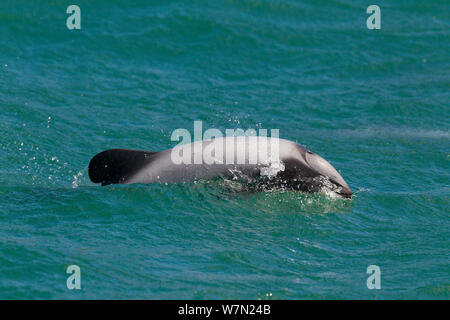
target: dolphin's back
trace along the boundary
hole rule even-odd
[[[117,149],[106,150],[94,156],[89,165],[89,177],[95,183],[101,183],[101,185],[161,182],[186,182],[198,179],[211,179],[219,176],[227,178],[252,177],[259,176],[261,168],[265,168],[287,156],[300,146],[288,140],[264,137],[244,136],[199,141],[189,144],[176,146],[175,148],[158,152]],[[186,155],[188,160],[178,164],[175,157],[180,154]],[[220,149],[223,152],[215,152]]]
[[[220,177],[232,179],[243,179],[267,176],[273,186],[281,186],[300,191],[315,192],[324,187],[331,188],[337,193],[350,198],[352,193],[346,182],[331,164],[321,157],[294,142],[282,139],[250,136],[239,136],[200,141],[189,144],[176,146],[175,148],[158,152],[117,149],[104,151],[94,156],[89,165],[89,176],[92,181],[103,185],[116,184],[149,183],[157,182],[164,183],[190,182],[199,179],[205,180]]]

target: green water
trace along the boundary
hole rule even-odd
[[[450,298],[449,238],[450,170],[450,100],[449,5],[447,1],[381,1],[381,30],[367,30],[367,1],[269,1],[262,0],[220,1],[75,1],[81,7],[81,30],[66,29],[68,1],[0,1],[0,299],[71,299],[75,298],[200,299],[321,299],[325,298],[390,299]],[[307,195],[290,192],[242,193],[228,180],[169,185],[94,186],[87,177],[87,166],[92,156],[107,148],[127,148],[159,151],[176,145],[169,139],[174,128],[193,129],[193,120],[202,120],[204,128],[257,128],[280,129],[280,137],[299,142],[333,163],[356,194],[352,201],[331,198],[323,194]],[[81,268],[81,290],[68,290],[66,268],[74,263]],[[369,290],[366,285],[368,265],[378,265],[381,270],[381,290]]]

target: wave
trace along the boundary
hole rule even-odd
[[[367,138],[370,137],[391,137],[406,138],[441,139],[450,139],[450,131],[442,130],[433,130],[421,129],[406,127],[389,127],[369,127],[354,129],[348,129],[336,130],[336,134],[347,136],[355,136]]]

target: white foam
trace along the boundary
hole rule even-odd
[[[284,171],[285,167],[284,163],[280,160],[274,160],[270,159],[263,165],[269,165],[266,167],[262,167],[260,171],[260,175],[262,176],[266,176],[270,178],[276,176],[280,171]]]

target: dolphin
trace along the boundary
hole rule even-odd
[[[173,183],[212,179],[219,177],[235,180],[248,180],[261,178],[266,188],[281,188],[310,193],[329,190],[345,198],[352,198],[352,192],[348,185],[334,167],[327,160],[296,143],[288,140],[270,137],[254,136],[237,136],[198,141],[188,144],[178,145],[174,148],[157,152],[122,149],[112,149],[101,152],[94,156],[90,162],[88,168],[90,180],[103,186],[113,184],[154,183]]]

